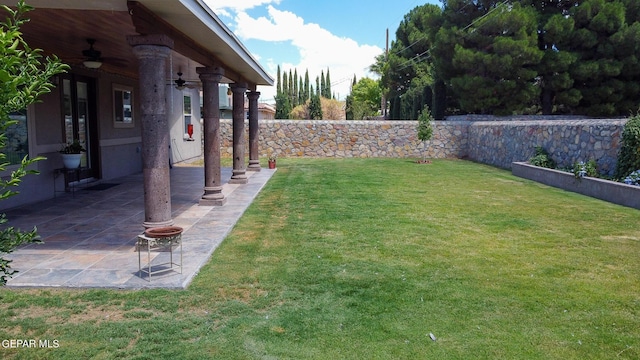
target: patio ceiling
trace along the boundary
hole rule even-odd
[[[65,62],[75,66],[82,66],[83,57],[82,51],[90,48],[87,39],[96,39],[94,49],[101,51],[103,65],[100,70],[125,76],[137,78],[138,68],[137,60],[126,40],[127,35],[152,34],[166,34],[175,41],[171,59],[171,74],[167,74],[167,79],[175,79],[179,70],[187,81],[200,82],[194,68],[201,66],[219,66],[225,68],[225,79],[221,82],[247,82],[250,88],[256,85],[273,85],[273,80],[233,34],[201,0],[143,0],[137,1],[115,0],[30,0],[26,2],[36,9],[27,14],[31,21],[22,27],[25,39],[32,47],[43,49],[46,54],[55,54]],[[0,4],[15,5],[15,1],[0,0]]]

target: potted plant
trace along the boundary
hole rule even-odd
[[[271,154],[268,158],[268,168],[271,169],[275,169],[276,167],[276,161],[277,157],[276,154]]]
[[[63,146],[60,151],[65,168],[70,169],[75,169],[79,167],[81,162],[82,152],[85,152],[86,150],[78,140],[74,140],[74,141]]]

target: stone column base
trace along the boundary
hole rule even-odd
[[[219,199],[203,199],[205,198],[200,199],[198,205],[201,206],[221,206],[225,205],[227,201],[226,197]]]
[[[202,197],[199,202],[199,206],[223,206],[227,201],[226,197],[222,193],[222,187],[204,187],[204,193]]]
[[[260,162],[259,160],[249,160],[249,164],[247,170],[248,171],[253,171],[257,172],[261,171]]]
[[[228,183],[231,184],[246,184],[248,183],[248,179],[246,178],[231,178]]]
[[[245,170],[233,170],[233,173],[229,181],[229,184],[246,184],[248,183],[248,179],[246,175]]]
[[[175,224],[174,223],[173,219],[171,219],[166,221],[160,222],[143,222],[143,225],[145,229],[154,228],[171,226]]]

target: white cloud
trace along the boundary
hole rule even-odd
[[[330,70],[332,86],[332,91],[341,99],[348,95],[354,74],[358,79],[367,76],[373,76],[367,71],[369,67],[383,50],[377,46],[361,45],[349,38],[336,36],[315,23],[305,23],[304,19],[292,12],[279,10],[271,5],[267,5],[268,17],[253,18],[243,10],[236,11],[234,33],[243,40],[255,39],[270,42],[288,42],[298,51],[300,60],[297,64],[287,63],[287,59],[279,59],[277,54],[257,54],[268,64],[267,69],[275,79],[275,69],[279,63],[283,70],[296,69],[301,76],[308,69],[311,81],[315,88],[315,77],[320,75],[322,71]],[[261,89],[265,101],[273,97],[274,89]],[[246,2],[259,3],[265,3],[269,1],[254,0]]]
[[[231,16],[227,10],[230,10],[236,13],[257,7],[269,4],[279,4],[281,0],[205,0],[205,3],[215,12],[220,15]]]

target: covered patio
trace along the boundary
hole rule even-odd
[[[19,271],[8,283],[8,287],[71,287],[136,289],[141,288],[162,288],[181,289],[187,286],[223,240],[275,171],[267,169],[257,172],[248,172],[249,182],[245,184],[223,183],[222,192],[227,200],[225,206],[199,206],[198,201],[202,195],[203,167],[176,166],[171,169],[172,208],[171,212],[175,225],[183,228],[183,272],[170,271],[152,276],[151,282],[144,273],[139,277],[136,244],[137,237],[142,231],[141,224],[145,217],[143,182],[143,173],[119,178],[66,193],[53,199],[13,209],[6,212],[12,226],[29,230],[36,226],[44,243],[24,245],[6,258],[13,259],[12,268]],[[153,263],[163,262],[170,253],[152,251]],[[233,170],[229,168],[222,168],[223,178],[229,179]],[[146,261],[146,251],[143,251],[143,266]]]
[[[202,0],[140,0],[62,1],[32,0],[27,2],[35,8],[25,15],[31,20],[21,27],[25,40],[31,47],[41,49],[44,55],[55,55],[70,66],[70,70],[51,79],[56,86],[49,94],[20,114],[21,132],[15,148],[23,152],[14,158],[42,156],[47,158],[32,165],[42,176],[26,178],[20,186],[20,194],[0,204],[2,210],[54,197],[58,189],[75,181],[107,181],[141,172],[144,189],[144,216],[140,220],[146,229],[174,225],[170,166],[174,154],[185,154],[181,159],[204,158],[204,169],[198,187],[201,194],[192,200],[203,206],[224,206],[227,200],[222,191],[223,183],[246,184],[251,172],[260,172],[258,141],[258,86],[272,86],[274,81],[239,40]],[[233,170],[222,179],[219,127],[220,109],[220,87],[228,83],[233,105]],[[61,146],[76,141],[84,146],[79,170],[71,174],[63,166],[59,152]],[[18,164],[13,164],[1,176],[7,176]],[[0,4],[15,6],[14,1],[0,0]],[[245,121],[248,117],[248,132],[245,137]],[[245,113],[245,98],[248,99],[248,114]],[[245,165],[245,151],[249,160]]]

